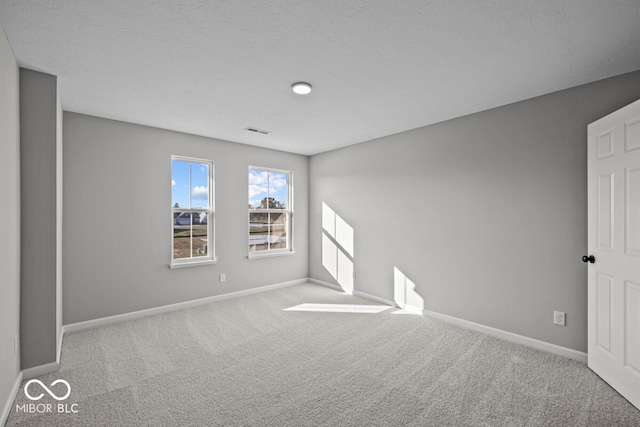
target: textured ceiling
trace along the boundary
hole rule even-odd
[[[616,75],[640,69],[640,0],[432,0],[269,0],[223,1],[205,0],[1,0],[0,19],[21,66],[57,75],[64,109],[94,115],[309,155],[372,139]],[[291,93],[289,85],[302,79],[315,87],[310,95],[303,97]],[[272,131],[269,136],[245,132],[247,125]]]

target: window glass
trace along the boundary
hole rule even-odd
[[[191,163],[191,208],[209,208],[209,167],[207,164],[197,163]]]
[[[189,179],[190,163],[188,162],[174,159],[172,162],[172,196],[171,203],[172,207],[190,208],[190,199],[189,192],[190,184]]]

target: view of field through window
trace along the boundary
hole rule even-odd
[[[254,252],[288,248],[288,225],[290,213],[289,200],[289,176],[287,172],[258,169],[251,168],[249,172],[249,251]]]
[[[172,196],[171,200],[173,216],[173,259],[179,259],[205,257],[209,255],[209,247],[210,193],[209,185],[210,179],[210,164],[192,161],[172,159]]]

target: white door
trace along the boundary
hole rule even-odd
[[[588,266],[588,366],[635,406],[640,408],[640,100],[588,125],[588,255],[594,258],[582,257]]]

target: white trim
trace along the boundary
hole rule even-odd
[[[343,288],[339,285],[334,284],[327,282],[311,278],[310,277],[308,281],[314,284],[327,287],[333,289],[349,294],[367,299],[387,305],[394,307],[398,307],[393,301],[363,292],[355,290],[351,291]]]
[[[65,330],[64,325],[60,331],[59,340],[57,344],[56,355],[56,361],[41,365],[36,366],[22,370],[20,374],[23,380],[29,380],[44,375],[57,372],[60,368],[61,353],[64,334],[65,334]]]
[[[357,296],[374,301],[391,306],[391,307],[395,307],[397,306],[393,301],[389,300],[366,293],[359,291],[355,290],[351,293],[356,296]]]
[[[28,380],[44,375],[57,372],[59,369],[59,362],[56,361],[42,365],[37,366],[22,370],[22,375],[24,380]]]
[[[333,289],[349,294],[357,296],[377,302],[394,307],[398,307],[393,301],[363,292],[355,290],[351,291],[343,288],[339,285],[311,278],[309,278],[309,282],[315,284]]]
[[[585,363],[587,362],[587,353],[582,352],[565,347],[532,338],[510,332],[484,325],[458,318],[427,310],[422,310],[422,314],[454,325],[469,329],[509,341],[535,348],[544,351],[569,358]]]
[[[202,305],[212,302],[248,295],[264,292],[270,290],[287,287],[295,285],[309,282],[309,278],[304,278],[291,281],[270,285],[234,292],[202,298],[153,308],[132,312],[96,319],[70,324],[63,326],[63,331],[67,333],[79,331],[88,329],[141,318],[149,316]]]
[[[267,167],[249,165],[248,168],[250,171],[251,169],[258,170],[262,170],[270,172],[284,173],[288,173],[291,172],[290,170]]]
[[[258,254],[258,252],[250,252],[250,254],[246,257],[250,260],[265,258],[275,257],[280,256],[294,255],[296,252],[292,250],[288,250],[280,252],[266,251],[267,253],[262,254],[262,253]]]
[[[0,413],[0,426],[4,426],[7,420],[18,392],[23,379],[23,373],[19,372],[14,383],[13,387],[3,408],[2,413]]]
[[[213,265],[217,263],[217,259],[203,259],[205,260],[192,261],[177,263],[170,264],[168,265],[169,269],[178,269],[188,267],[194,267],[206,265]]]
[[[585,363],[587,362],[587,353],[582,352],[554,344],[499,329],[428,310],[422,310],[417,307],[406,306],[401,308],[410,312],[434,318],[463,328],[472,330],[509,341],[538,349],[544,351],[569,358]],[[375,301],[399,307],[397,304],[389,300],[358,291],[348,292],[338,285],[311,278],[308,280],[312,283],[348,293]]]
[[[57,347],[57,351],[56,362],[59,366],[60,364],[62,347],[64,335],[65,332],[64,327],[61,327],[59,335],[59,339]]]
[[[341,286],[327,282],[311,278],[310,277],[309,281],[314,284],[330,288],[336,290],[344,292],[346,292]]]

